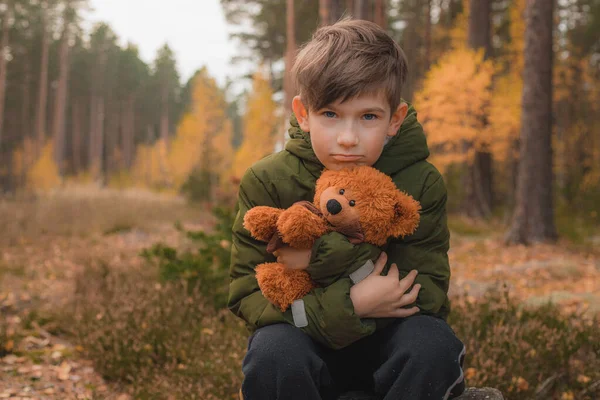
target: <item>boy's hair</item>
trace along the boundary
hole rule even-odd
[[[369,21],[346,18],[332,25],[319,28],[313,35],[312,39],[305,44],[297,56],[292,71],[292,76],[303,103],[310,110],[318,110],[340,99],[344,102],[359,95],[384,90],[392,113],[397,109],[401,99],[401,90],[408,72],[406,58],[400,46],[378,25]]]

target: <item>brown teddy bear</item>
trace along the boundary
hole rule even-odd
[[[247,212],[244,218],[244,226],[254,238],[268,243],[267,251],[271,253],[286,245],[301,249],[311,249],[317,238],[329,232],[334,231],[344,234],[354,244],[365,242],[378,246],[384,245],[390,237],[402,237],[412,234],[418,227],[420,204],[410,196],[400,191],[389,176],[371,167],[362,166],[338,171],[325,170],[316,183],[314,203],[306,201],[297,202],[286,210],[263,206],[254,207]],[[256,276],[260,289],[265,297],[282,311],[286,310],[294,300],[304,297],[316,285],[305,270],[287,269],[282,263],[264,263],[256,266]]]

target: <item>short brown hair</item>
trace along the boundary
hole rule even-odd
[[[341,99],[342,102],[362,94],[369,93],[384,89],[393,114],[401,101],[401,90],[407,76],[408,68],[404,53],[398,44],[378,25],[369,21],[346,18],[332,25],[319,28],[313,35],[312,39],[305,44],[297,56],[292,71],[292,76],[303,103],[310,109],[318,110]]]

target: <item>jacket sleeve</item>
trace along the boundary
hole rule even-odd
[[[422,208],[420,225],[414,234],[402,240],[395,240],[391,242],[387,250],[388,254],[388,264],[396,263],[403,277],[411,270],[415,269],[419,272],[415,282],[421,284],[421,288],[417,301],[421,313],[438,316],[445,318],[449,311],[449,304],[447,294],[449,286],[450,270],[448,255],[450,234],[448,229],[446,207],[447,193],[443,178],[438,173],[429,178],[434,182],[426,184],[420,199]]]
[[[274,262],[275,258],[266,251],[266,244],[253,239],[243,227],[243,217],[250,208],[259,205],[278,207],[277,202],[250,168],[244,176],[240,185],[236,217],[233,227],[228,306],[233,313],[244,320],[251,330],[275,323],[294,323],[291,309],[283,313],[265,299],[259,289],[255,275],[255,266],[264,262]],[[342,277],[328,286],[316,288],[303,298],[308,325],[301,329],[315,341],[332,348],[342,348],[361,338],[369,335],[375,331],[375,322],[371,319],[361,319],[355,313],[350,296],[351,278]],[[310,268],[315,271],[330,267],[340,272],[335,276],[342,276],[344,270],[358,269],[369,259],[377,256],[380,250],[374,246],[363,244],[356,246],[352,245],[339,234],[327,234],[315,244]]]

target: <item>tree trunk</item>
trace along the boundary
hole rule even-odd
[[[97,129],[97,123],[96,119],[98,111],[97,108],[98,101],[98,97],[95,93],[95,87],[96,85],[93,81],[92,86],[92,92],[90,98],[90,104],[89,121],[90,131],[88,139],[88,166],[89,172],[93,175],[95,174],[97,154],[96,146],[97,144],[97,135],[96,131]]]
[[[106,160],[105,171],[110,175],[118,169],[120,161],[118,158],[119,148],[119,133],[121,125],[120,121],[122,118],[122,110],[119,106],[115,107],[110,101],[108,109],[108,114],[109,118],[107,119],[105,136],[106,140]]]
[[[296,52],[295,25],[295,19],[294,0],[287,0],[286,17],[286,45],[284,90],[285,102],[284,107],[287,114],[291,111],[291,107],[292,99],[295,93],[294,86],[291,74],[291,70]]]
[[[154,183],[152,177],[153,179],[152,172],[152,157],[147,157],[146,174],[146,181],[148,186],[152,187]],[[152,143],[154,139],[154,132],[152,124],[148,124],[146,130],[146,140],[148,149],[152,149]]]
[[[12,9],[10,1],[8,4],[8,8],[5,13],[2,23],[2,36],[0,40],[0,154],[2,151],[2,143],[5,101],[6,89],[7,67],[7,60],[4,55],[9,45],[9,22],[12,18]]]
[[[432,27],[431,18],[431,4],[432,0],[427,0],[426,6],[425,19],[425,38],[424,36],[425,44],[424,71],[428,71],[430,67],[431,63],[431,31]]]
[[[353,4],[354,4],[352,0],[348,0],[344,2],[343,0],[319,0],[319,5],[320,25],[323,26],[327,25],[331,25],[338,21],[345,13],[348,10],[353,11]]]
[[[542,0],[530,0],[527,4],[526,16],[527,20],[525,35],[521,130],[521,142],[519,172],[515,211],[506,239],[507,243],[523,243],[555,240],[557,236],[554,221],[552,182],[553,181],[552,170],[551,124],[552,118],[552,68],[553,58],[552,49],[553,17],[554,1]]]
[[[354,0],[354,11],[353,15],[355,19],[371,20],[373,19],[370,11],[371,7],[371,1],[367,0]]]
[[[47,24],[46,8],[42,12],[41,28],[42,32],[42,43],[40,67],[40,76],[36,116],[36,158],[40,155],[44,145],[46,132],[46,115],[47,101],[48,79],[49,46],[49,34]]]
[[[134,109],[135,105],[135,99],[134,95],[130,94],[124,104],[124,115],[121,122],[122,124],[121,132],[122,158],[122,167],[125,169],[129,169],[132,164],[133,154],[135,121],[134,119],[135,113]]]
[[[490,153],[475,149],[474,157],[468,168],[468,172],[465,201],[463,208],[469,216],[477,218],[486,218],[492,215],[492,158]],[[469,13],[468,42],[470,48],[475,50],[484,49],[486,59],[489,55],[491,46],[491,35],[490,26],[491,10],[491,4],[490,0],[469,1],[470,8]],[[482,121],[485,127],[488,121]]]
[[[330,25],[330,0],[319,0],[319,10],[320,26],[323,26]],[[289,6],[289,1],[288,4]]]
[[[96,168],[94,178],[96,181],[103,185],[104,183],[104,177],[103,173],[104,169],[104,148],[105,134],[104,130],[105,110],[105,100],[103,97],[99,99],[97,106],[97,115],[94,117],[96,121],[96,143],[95,147],[96,151]]]
[[[103,160],[104,148],[104,114],[105,100],[100,91],[101,86],[104,82],[105,69],[107,58],[107,45],[105,42],[100,48],[92,76],[90,115],[89,117],[90,121],[89,153],[89,167],[92,178],[98,182],[102,182]]]
[[[82,159],[81,155],[82,149],[81,137],[82,123],[82,113],[83,109],[78,99],[74,99],[71,110],[72,114],[71,145],[72,151],[72,171],[75,175],[80,172],[82,165]]]
[[[30,94],[31,90],[31,67],[29,62],[24,62],[24,72],[23,70],[24,79],[22,85],[22,100],[20,113],[21,119],[21,131],[20,133],[22,138],[31,137],[32,132],[30,131],[31,109],[31,103],[30,105],[31,98]]]
[[[376,23],[384,29],[387,29],[387,19],[386,0],[375,0],[375,5],[374,22]]]
[[[60,71],[55,103],[53,122],[54,152],[54,159],[59,171],[60,176],[64,176],[65,153],[66,147],[65,121],[67,94],[67,90],[69,70],[69,37],[68,33],[69,25],[65,20],[65,25],[61,40],[59,54]]]
[[[169,146],[169,82],[164,80],[162,89],[161,100],[161,106],[160,129],[160,138],[164,143],[167,150]]]

